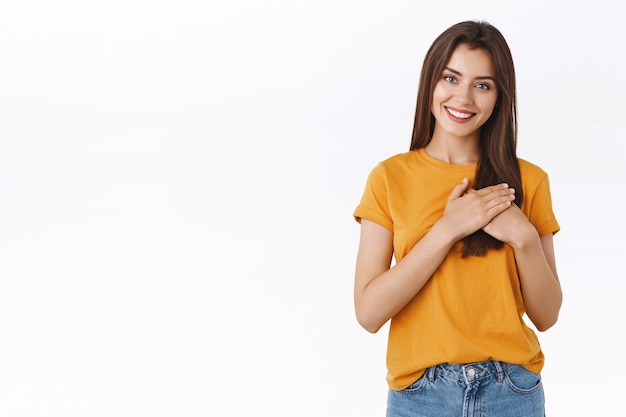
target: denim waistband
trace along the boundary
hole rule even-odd
[[[497,361],[487,361],[467,364],[454,364],[444,363],[428,368],[426,372],[428,379],[432,381],[438,376],[443,378],[464,381],[467,383],[477,380],[495,376],[498,381],[502,381],[504,377],[504,370],[511,366],[509,363]]]

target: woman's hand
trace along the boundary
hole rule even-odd
[[[517,205],[513,204],[493,218],[488,224],[483,227],[484,231],[495,238],[503,242],[508,244],[514,248],[522,246],[536,235],[536,231],[528,219]]]
[[[469,183],[466,178],[454,188],[448,199],[443,216],[440,221],[447,226],[448,230],[454,230],[459,240],[486,226],[495,218],[510,207],[515,198],[515,190],[511,188],[506,184],[500,184],[483,188],[479,190],[469,189]]]

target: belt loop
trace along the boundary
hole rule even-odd
[[[434,381],[435,377],[435,374],[436,366],[432,366],[427,369],[427,377],[431,382]]]
[[[497,380],[498,382],[502,382],[504,378],[504,367],[503,367],[501,362],[499,361],[493,361],[495,365],[496,369],[496,374]]]

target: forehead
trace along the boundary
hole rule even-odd
[[[446,66],[459,72],[462,74],[469,76],[494,76],[493,62],[490,54],[486,50],[478,48],[471,49],[465,44],[461,44],[455,48]]]

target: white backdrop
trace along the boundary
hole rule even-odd
[[[624,339],[623,199],[624,181],[624,82],[623,14],[617,11],[618,2],[474,1],[230,1],[226,2],[121,0],[99,2],[26,0],[1,3],[0,17],[0,416],[383,416],[386,396],[384,359],[387,327],[372,336],[357,325],[352,308],[352,283],[359,228],[351,217],[371,168],[381,159],[408,150],[419,71],[426,49],[440,32],[460,20],[484,19],[499,27],[509,42],[517,66],[520,113],[520,154],[550,173],[555,210],[562,229],[555,239],[558,266],[565,296],[560,322],[540,337],[547,359],[544,375],[548,416],[620,416],[626,385],[619,368],[626,346]]]

